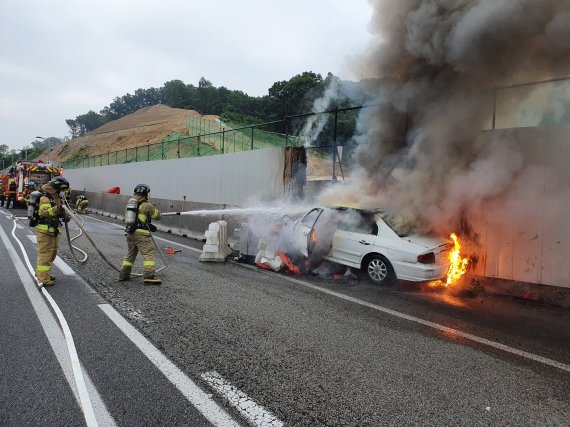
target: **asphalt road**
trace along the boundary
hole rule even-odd
[[[116,281],[117,273],[106,265],[83,237],[77,241],[90,257],[86,264],[73,262],[65,239],[61,240],[61,256],[78,273],[56,271],[57,285],[49,289],[69,323],[81,363],[100,399],[100,411],[109,425],[216,425],[152,361],[117,325],[108,311],[115,310],[181,371],[178,377],[195,383],[227,418],[239,424],[309,426],[447,426],[569,426],[570,422],[570,311],[540,304],[480,295],[424,291],[401,284],[388,290],[355,280],[335,281],[264,273],[235,263],[200,263],[198,259],[201,242],[157,232],[159,246],[182,250],[168,257],[169,266],[162,274],[163,286],[146,286],[137,277],[126,283]],[[2,297],[2,360],[1,375],[0,425],[79,425],[83,419],[79,404],[40,322],[13,263],[3,261],[0,267]],[[118,266],[126,251],[122,227],[104,217],[84,216],[87,229],[101,250]],[[25,227],[15,230],[34,265],[35,247]],[[12,220],[0,214],[0,225],[11,242]],[[211,378],[222,378],[232,385],[217,388]],[[50,418],[52,401],[59,405],[58,418]],[[0,239],[0,255],[4,260],[9,249]]]

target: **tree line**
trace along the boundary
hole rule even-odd
[[[99,112],[91,111],[66,121],[72,138],[85,135],[110,121],[116,120],[145,107],[162,104],[175,108],[194,110],[204,115],[219,115],[225,122],[241,125],[248,125],[281,120],[287,115],[295,115],[311,112],[314,100],[323,95],[325,90],[337,77],[330,73],[324,78],[320,74],[309,71],[297,75],[286,81],[275,82],[268,90],[268,95],[255,97],[238,90],[230,90],[224,86],[216,87],[203,76],[199,81],[197,86],[178,80],[167,81],[161,88],[138,89],[132,94],[127,94],[116,98]],[[354,129],[355,114],[345,114],[339,121],[337,132],[350,135]],[[347,98],[335,103],[332,108],[350,106]],[[275,124],[273,130],[284,133],[284,124]],[[299,124],[288,129],[291,134],[303,127]],[[324,135],[330,135],[332,127],[325,127]]]
[[[51,147],[52,149],[56,146],[62,144],[66,140],[55,137],[44,138],[37,139],[30,144],[20,149],[11,149],[7,144],[0,144],[0,164],[1,170],[5,169],[19,160],[33,159],[39,156],[46,148]],[[45,157],[44,161],[47,162],[49,159]]]
[[[175,108],[195,110],[204,115],[219,115],[224,122],[234,125],[249,125],[282,120],[286,116],[293,116],[307,113],[312,111],[314,101],[322,96],[326,89],[335,81],[340,82],[339,78],[330,73],[323,78],[321,74],[308,71],[294,76],[288,80],[275,82],[264,96],[251,96],[240,90],[230,90],[224,86],[216,87],[203,76],[199,81],[197,86],[178,80],[167,81],[161,88],[138,89],[132,94],[127,94],[116,98],[99,112],[91,110],[72,119],[65,120],[70,130],[71,138],[79,137],[98,128],[106,123],[135,112],[142,108],[160,104]],[[3,166],[7,166],[20,159],[35,158],[48,146],[53,148],[69,139],[68,137],[62,138],[51,137],[37,140],[19,150],[11,149],[6,145],[0,145],[0,160]],[[348,112],[338,116],[336,133],[340,140],[347,140],[354,132],[357,112]],[[297,134],[303,128],[304,120],[299,119],[290,121],[286,130],[284,123],[277,123],[265,129],[282,133]],[[330,116],[321,135],[321,140],[331,139],[335,130]],[[352,105],[347,98],[339,98],[331,105],[329,109],[348,107]]]

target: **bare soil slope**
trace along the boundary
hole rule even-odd
[[[134,113],[108,123],[82,137],[73,139],[52,149],[50,158],[58,162],[116,151],[160,142],[164,137],[176,131],[183,132],[187,129],[187,117],[192,116],[213,120],[215,116],[203,116],[194,110],[176,109],[161,104],[143,108]],[[47,159],[47,149],[39,158]]]

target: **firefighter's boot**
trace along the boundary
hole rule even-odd
[[[120,270],[119,275],[119,281],[126,281],[130,280],[131,274],[131,269],[132,268],[123,266]]]
[[[157,278],[153,276],[149,276],[151,277],[144,277],[143,281],[145,284],[152,285],[159,285],[162,283],[161,279]]]

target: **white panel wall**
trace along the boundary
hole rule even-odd
[[[546,180],[540,175],[527,185],[537,188],[542,188],[542,193],[525,209],[531,212],[524,221],[518,220],[512,223],[506,218],[501,218],[500,202],[488,202],[486,218],[482,218],[474,227],[480,237],[481,244],[477,272],[485,276],[524,282],[544,284],[570,288],[570,128],[533,128],[492,131],[494,137],[500,137],[489,143],[502,143],[501,134],[505,133],[505,139],[510,140],[514,137],[522,155],[525,168],[535,167],[548,174],[551,179]],[[515,189],[518,200],[528,200],[530,190],[521,185]]]
[[[242,205],[250,198],[273,199],[283,196],[284,190],[283,181],[284,149],[273,148],[204,157],[152,161],[78,169],[65,170],[65,175],[73,189],[98,192],[117,186],[121,188],[121,194],[131,194],[135,186],[140,183],[148,184],[151,188],[151,197],[174,200],[183,200],[184,195],[188,201],[217,204]]]

